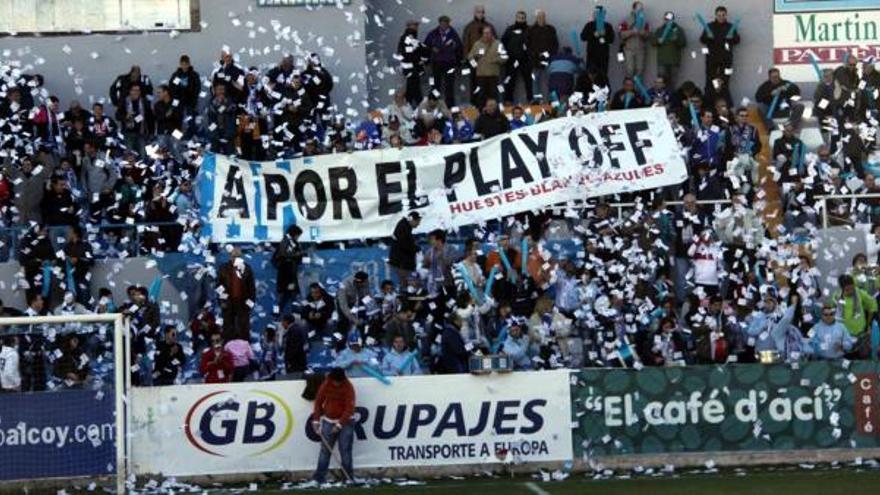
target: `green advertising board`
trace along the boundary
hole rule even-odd
[[[877,404],[880,381],[880,363],[835,361],[794,364],[701,366],[683,368],[587,369],[571,374],[573,420],[576,427],[573,437],[575,457],[666,453],[880,447]]]

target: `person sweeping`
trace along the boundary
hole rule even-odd
[[[342,368],[336,368],[332,369],[318,390],[315,401],[312,427],[321,439],[321,449],[316,470],[312,480],[318,484],[324,484],[332,452],[335,444],[339,445],[339,461],[347,483],[354,483],[352,460],[352,450],[354,435],[354,429],[352,423],[352,417],[355,411],[355,390]]]

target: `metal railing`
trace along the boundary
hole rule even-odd
[[[836,200],[840,199],[854,201],[858,199],[880,199],[880,193],[875,193],[859,194],[853,193],[851,194],[841,194],[818,196],[819,204],[821,208],[822,222],[822,228],[824,229],[828,228],[829,212],[828,214],[827,202],[830,200]],[[840,221],[853,224],[858,223],[854,220],[837,217],[833,217]]]

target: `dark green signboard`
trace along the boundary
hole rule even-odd
[[[572,374],[572,404],[574,420],[577,424],[574,436],[575,455],[621,455],[637,453],[700,452],[879,447],[880,443],[877,402],[880,397],[880,364],[873,362],[835,362],[805,362],[800,364],[703,366],[681,368],[605,369],[587,369]]]

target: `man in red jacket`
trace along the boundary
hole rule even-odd
[[[352,457],[352,449],[354,434],[352,419],[355,409],[355,393],[354,388],[342,368],[333,368],[319,389],[315,401],[312,427],[322,439],[322,445],[317,468],[313,476],[313,480],[321,485],[325,481],[331,455],[331,450],[338,441],[342,467],[348,482],[353,482]]]
[[[225,383],[231,381],[234,369],[233,361],[231,354],[224,350],[223,339],[220,333],[213,333],[210,338],[210,346],[201,352],[199,369],[204,378],[204,383]]]

